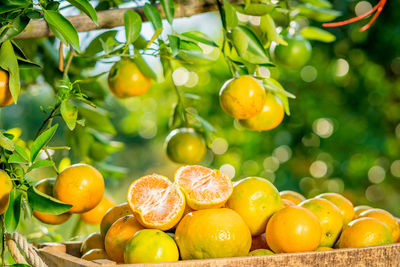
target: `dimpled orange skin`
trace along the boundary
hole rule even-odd
[[[0,70],[0,107],[4,107],[9,105],[13,103],[13,99],[9,88],[9,74],[5,71],[1,69]]]
[[[359,215],[363,212],[367,210],[372,209],[372,207],[365,205],[362,205],[354,207],[355,215],[355,219],[359,218]]]
[[[98,170],[91,166],[86,164],[75,164],[64,169],[58,176],[53,189],[54,197],[65,203],[73,205],[69,212],[74,213],[82,213],[90,210],[100,203],[104,193],[104,180],[102,175]]]
[[[9,176],[4,170],[0,170],[0,215],[5,213],[8,207],[9,201],[9,196],[13,186],[12,182]]]
[[[82,243],[81,248],[80,250],[82,256],[90,250],[95,249],[104,249],[104,242],[102,237],[100,233],[99,232],[95,232],[86,237],[86,238]]]
[[[241,119],[247,119],[255,116],[262,111],[266,100],[266,94],[264,89],[252,76],[244,75],[237,78],[232,79],[226,82],[222,87],[219,93],[220,103],[222,109],[229,115],[234,118]]]
[[[304,208],[296,206],[292,206],[280,210],[271,217],[267,225],[266,232],[266,238],[268,245],[273,252],[278,253],[286,253],[295,252],[314,251],[319,246],[321,238],[321,227],[317,217],[310,211]]]
[[[252,117],[248,119],[239,120],[240,124],[244,127],[251,130],[260,131],[265,131],[273,129],[277,127],[282,121],[284,117],[284,109],[282,104],[278,100],[271,92],[266,95],[266,100],[261,112]]]
[[[111,91],[116,97],[121,98],[125,98],[143,95],[150,89],[152,81],[142,73],[134,62],[130,59],[121,59],[121,61],[115,63],[111,69],[108,77],[108,81],[109,87]]]
[[[360,214],[360,217],[366,217],[375,218],[385,223],[389,229],[392,233],[392,237],[394,241],[397,241],[400,237],[400,227],[396,218],[390,213],[384,210],[380,209],[370,209],[365,211]]]
[[[339,240],[338,244],[338,248],[351,248],[369,246],[373,246],[389,244],[393,243],[392,235],[389,229],[386,224],[375,218],[363,217],[350,222],[344,229]]]
[[[285,199],[290,201],[296,204],[297,205],[307,199],[304,196],[297,192],[290,190],[285,190],[280,192],[281,199],[283,200]]]
[[[112,208],[115,204],[113,200],[111,198],[107,197],[103,197],[99,204],[94,208],[84,213],[80,213],[80,217],[85,223],[90,224],[100,224],[102,220],[102,219],[108,210]]]
[[[34,210],[33,211],[33,216],[39,220],[44,223],[53,225],[57,225],[61,224],[65,222],[70,218],[72,214],[68,212],[61,214],[57,215],[41,212]],[[55,178],[46,178],[48,179],[43,179],[36,184],[36,189],[41,192],[46,194],[50,196],[53,196],[53,187],[55,182]]]
[[[314,198],[323,198],[328,200],[338,207],[343,217],[344,221],[344,226],[346,226],[349,222],[353,220],[355,216],[354,206],[353,205],[348,199],[341,195],[336,193],[325,193],[321,194]]]
[[[310,199],[306,200],[299,204],[300,207],[303,207],[311,211],[318,219],[320,223],[322,231],[320,246],[323,247],[332,247],[338,239],[343,227],[343,218],[341,214],[339,209],[332,203],[325,199],[322,198],[318,199]]]
[[[272,214],[282,208],[281,198],[278,191],[272,183],[265,179],[256,177],[248,177],[236,183],[233,189],[233,193],[226,203],[226,207],[235,210],[241,216],[248,226],[252,235],[255,236],[262,234],[265,230],[268,220]]]
[[[101,259],[108,259],[108,256],[105,250],[103,249],[93,249],[84,254],[81,258],[85,260],[90,261]]]
[[[102,235],[103,239],[104,239],[108,230],[114,222],[120,218],[125,216],[128,215],[132,215],[132,212],[130,208],[128,203],[123,203],[113,207],[108,210],[102,219],[101,223],[100,224],[100,231]]]
[[[238,213],[230,209],[223,208],[217,209],[208,209],[196,211],[188,214],[179,223],[175,233],[175,241],[177,242],[182,260],[195,259],[222,258],[227,257],[246,256],[249,252],[252,242],[250,231],[247,226]]]
[[[135,218],[133,215],[127,215],[117,220],[108,230],[104,241],[105,245],[105,249],[110,259],[118,263],[124,263],[124,254],[125,246],[137,231],[138,231],[144,228],[141,225]]]

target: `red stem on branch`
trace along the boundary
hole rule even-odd
[[[323,27],[336,27],[346,25],[360,20],[372,14],[376,11],[376,12],[372,18],[367,25],[363,26],[360,30],[360,32],[364,31],[370,28],[370,27],[375,21],[379,15],[382,11],[384,6],[385,6],[387,0],[380,0],[371,10],[359,16],[343,21],[339,22],[325,23],[322,24]]]

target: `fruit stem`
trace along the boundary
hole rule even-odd
[[[75,224],[71,233],[70,237],[72,238],[77,236],[81,228],[82,224],[82,221],[79,216],[78,219]]]
[[[68,74],[69,69],[73,58],[75,55],[75,51],[72,47],[71,45],[70,47],[70,53],[68,58],[67,61],[63,74],[63,75],[65,78]]]

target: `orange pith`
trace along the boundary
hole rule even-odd
[[[154,228],[162,230],[167,230],[173,227],[181,218],[183,214],[185,205],[185,199],[183,194],[177,186],[169,181],[169,179],[160,175],[154,174],[141,177],[130,185],[127,196],[129,205],[135,216],[142,225],[148,228]]]
[[[183,166],[176,171],[175,176],[175,183],[181,187],[186,196],[188,205],[193,209],[196,210],[208,208],[218,208],[223,206],[233,192],[233,186],[229,177],[221,173],[217,170],[213,170],[202,166]]]

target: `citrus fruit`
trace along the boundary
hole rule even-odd
[[[372,207],[365,205],[362,205],[354,207],[355,214],[355,218],[358,218],[361,213],[367,210],[372,209]]]
[[[206,145],[203,137],[192,128],[181,128],[173,130],[169,133],[166,139],[165,144],[166,152],[170,160],[177,163],[184,164],[196,164],[202,160],[206,152]]]
[[[252,242],[250,250],[251,251],[259,249],[267,249],[269,248],[267,242],[266,243],[266,238],[265,231],[263,234],[256,236],[252,236]]]
[[[314,251],[324,251],[333,250],[333,248],[329,247],[319,247]]]
[[[266,93],[266,100],[264,105],[261,111],[253,117],[246,119],[239,120],[240,124],[244,127],[251,130],[260,131],[265,131],[273,129],[277,127],[282,121],[284,117],[284,109],[281,103],[274,94],[270,93]]]
[[[259,249],[251,251],[250,251],[248,255],[251,256],[259,256],[270,255],[274,255],[274,254],[271,250],[265,249]]]
[[[247,119],[253,117],[262,111],[266,100],[266,94],[264,88],[258,83],[256,79],[252,77],[247,75],[242,76],[229,80],[223,85],[219,93],[220,104],[225,113],[229,115],[234,118],[241,119]]]
[[[82,256],[90,250],[95,249],[104,249],[104,242],[102,237],[100,233],[99,232],[95,232],[86,237],[85,241],[84,239],[83,241],[80,250]]]
[[[13,103],[13,99],[9,88],[9,75],[7,72],[0,68],[0,107],[4,107],[9,105]]]
[[[281,199],[282,203],[282,208],[284,208],[290,206],[295,206],[297,205],[293,202],[289,200],[285,199]]]
[[[227,200],[226,207],[233,209],[241,216],[248,226],[252,235],[255,236],[262,234],[265,230],[268,220],[272,214],[282,208],[281,198],[278,191],[272,183],[265,179],[256,177],[250,177],[242,180],[234,185],[232,196]]]
[[[121,98],[126,98],[135,96],[139,96],[144,94],[148,91],[151,86],[151,79],[145,76],[139,69],[133,60],[124,58],[120,61],[115,63],[112,67],[109,73],[108,78],[108,84],[111,91],[116,97]]]
[[[310,211],[302,207],[295,206],[291,206],[280,210],[270,217],[266,229],[266,239],[269,247],[273,252],[278,253],[313,251],[319,246],[321,238],[321,227],[317,217]]]
[[[202,166],[183,166],[176,171],[174,177],[175,182],[182,190],[185,195],[188,205],[191,209],[195,210],[211,208],[218,208],[223,206],[231,195],[233,190],[233,186],[230,178],[217,170],[213,170]]]
[[[397,220],[396,219],[392,214],[384,210],[380,209],[370,209],[363,212],[358,216],[362,217],[366,217],[375,218],[385,223],[391,232],[392,234],[393,241],[397,241],[400,237],[400,227]]]
[[[251,234],[246,224],[238,213],[230,209],[223,208],[217,209],[208,209],[195,211],[186,215],[178,225],[175,234],[175,239],[177,243],[183,260],[194,259],[201,259],[231,257],[242,256],[247,255],[251,246]]]
[[[110,259],[118,263],[124,263],[124,250],[126,245],[136,232],[143,229],[142,225],[141,225],[133,215],[128,215],[121,218],[114,222],[107,232],[104,242],[106,252]]]
[[[298,205],[311,211],[318,219],[320,223],[322,232],[321,239],[319,246],[326,247],[332,247],[338,239],[343,227],[343,218],[338,208],[334,204],[327,200],[322,198],[318,199],[317,198],[313,199],[308,199]]]
[[[143,230],[139,230],[128,243],[125,248],[124,257],[125,263],[129,264],[138,263],[147,263],[164,262],[179,261],[179,252],[176,244],[173,238],[172,238],[167,234],[159,230],[155,229],[145,229]]]
[[[162,230],[166,230],[170,229],[176,225],[182,217],[185,207],[185,198],[179,187],[175,184],[171,183],[169,179],[160,175],[155,174],[144,176],[136,180],[130,185],[127,196],[129,205],[134,215],[143,226],[147,228],[154,228]]]
[[[328,200],[338,207],[343,217],[344,223],[345,227],[348,223],[354,219],[355,214],[353,205],[348,199],[341,195],[336,193],[324,193],[319,195],[315,198],[323,198]]]
[[[91,224],[100,224],[103,218],[107,211],[115,205],[114,201],[111,198],[107,197],[103,197],[99,204],[95,207],[87,212],[83,213],[80,214],[80,218],[86,223]]]
[[[102,219],[100,225],[100,231],[104,239],[108,230],[115,221],[122,217],[123,217],[127,215],[132,215],[132,211],[131,211],[128,203],[123,203],[113,207],[108,210]]]
[[[42,222],[48,224],[57,225],[61,224],[65,222],[71,217],[71,213],[67,212],[62,214],[57,215],[43,212],[40,212],[36,210],[33,210],[33,216]],[[55,182],[56,178],[47,178],[39,181],[35,186],[37,190],[41,192],[50,196],[53,196],[53,189]]]
[[[284,38],[288,45],[287,46],[279,45],[274,48],[272,52],[273,56],[277,62],[287,68],[294,69],[298,69],[306,64],[311,57],[312,49],[310,42],[300,35],[298,34],[293,36],[288,36]]]
[[[73,205],[69,212],[74,213],[82,213],[90,210],[100,203],[104,193],[104,179],[100,172],[92,166],[85,164],[75,164],[64,169],[58,176],[53,189],[54,197],[65,203]]]
[[[4,214],[6,211],[8,207],[9,201],[9,196],[13,186],[11,179],[7,173],[3,170],[0,170],[0,215]]]
[[[307,199],[304,196],[297,192],[290,190],[284,190],[286,191],[281,191],[280,194],[282,200],[286,199],[287,200],[291,201],[297,205]]]
[[[394,243],[393,242],[392,234],[386,224],[375,218],[363,217],[350,222],[344,229],[340,237],[338,244],[338,248],[350,248],[355,247],[374,246],[388,244]]]
[[[81,258],[85,260],[90,261],[101,259],[108,259],[108,256],[105,250],[103,249],[92,249],[84,254]]]

